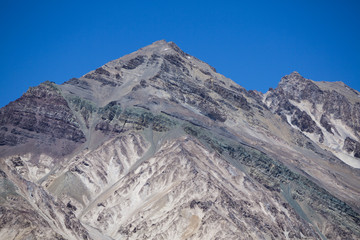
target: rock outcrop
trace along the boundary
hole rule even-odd
[[[278,114],[292,126],[304,133],[323,148],[332,152],[338,157],[351,166],[358,168],[360,167],[360,162],[359,155],[355,149],[360,139],[360,124],[359,120],[360,106],[360,93],[352,89],[340,82],[331,83],[327,82],[317,82],[304,78],[297,71],[291,74],[283,77],[277,88],[271,90],[265,94],[264,101],[273,112]]]

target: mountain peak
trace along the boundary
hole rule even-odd
[[[156,41],[151,44],[146,46],[139,49],[138,51],[155,51],[164,49],[169,48],[169,43],[165,40],[159,40],[157,41]]]
[[[178,47],[175,42],[171,41],[166,41],[165,39],[161,39],[161,40],[156,41],[149,45],[147,46],[159,46],[174,47],[178,48]]]
[[[301,76],[299,72],[295,71],[294,71],[289,75],[292,76]]]
[[[157,45],[161,45],[168,44],[166,40],[165,39],[161,39],[161,40],[156,41],[151,44]]]
[[[172,51],[174,51],[181,54],[182,55],[186,54],[173,42],[172,41],[168,42],[165,40],[158,40],[149,45],[139,49],[139,50],[134,53],[136,53],[140,51],[142,54],[145,53],[160,53],[161,55],[164,54],[170,54],[175,53]]]
[[[146,48],[154,49],[169,48],[170,46],[170,42],[167,42],[167,41],[163,39],[161,40],[156,41],[149,45],[142,48],[140,49],[148,49]]]
[[[296,71],[293,71],[291,74],[287,75],[284,76],[281,80],[280,84],[283,83],[295,82],[299,81],[303,81],[306,79]]]

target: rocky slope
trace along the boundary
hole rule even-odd
[[[307,136],[323,148],[329,150],[346,163],[356,168],[360,168],[360,134],[360,92],[350,88],[341,82],[329,83],[331,82],[315,82],[304,78],[296,72],[287,76],[283,77],[277,88],[272,90],[265,94],[264,101],[273,112],[278,114],[293,127],[300,130]]]
[[[339,83],[314,82],[303,78],[297,73],[284,77],[277,88],[265,94],[246,90],[229,79],[217,73],[213,67],[185,53],[172,42],[158,41],[135,52],[113,61],[79,78],[74,78],[61,85],[47,82],[31,89],[20,98],[0,110],[0,184],[0,237],[6,239],[317,239],[360,239],[360,171],[357,164],[359,145],[359,93]]]

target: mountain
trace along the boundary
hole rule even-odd
[[[272,90],[265,94],[265,103],[272,111],[278,114],[293,127],[301,131],[312,140],[323,148],[329,151],[349,165],[360,169],[360,145],[359,141],[360,125],[360,93],[341,82],[316,82],[303,78],[299,73],[295,72],[283,78],[276,89]]]
[[[295,72],[283,78],[276,89],[271,89],[265,94],[255,91],[248,91],[200,60],[183,52],[176,44],[162,40],[106,64],[78,78],[74,78],[60,85],[50,82],[45,82],[28,90],[22,97],[0,109],[0,239],[287,239],[360,239],[360,218],[359,93],[341,83],[315,82],[304,78]]]

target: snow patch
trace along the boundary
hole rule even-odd
[[[297,127],[292,125],[291,122],[291,115],[286,115],[286,119],[289,124],[295,128],[297,128]]]
[[[360,168],[360,160],[359,160],[352,156],[346,153],[342,152],[335,152],[334,154],[345,163],[349,165],[354,168]]]
[[[337,157],[345,163],[355,168],[360,168],[360,161],[351,155],[347,153],[342,149],[344,144],[344,140],[348,137],[353,139],[357,139],[353,132],[351,128],[347,126],[344,122],[339,119],[335,119],[332,115],[329,118],[331,125],[335,126],[336,130],[332,129],[334,134],[329,133],[320,123],[321,116],[324,113],[322,109],[323,105],[321,104],[317,104],[313,107],[314,105],[307,100],[304,100],[300,102],[289,100],[291,104],[297,107],[302,111],[304,111],[314,120],[316,124],[321,130],[324,136],[324,142],[322,143],[319,142],[319,137],[317,134],[304,132],[303,133],[313,141],[320,145],[324,148],[330,151]],[[291,124],[291,116],[286,115],[287,120],[292,127],[299,130],[299,128]]]

